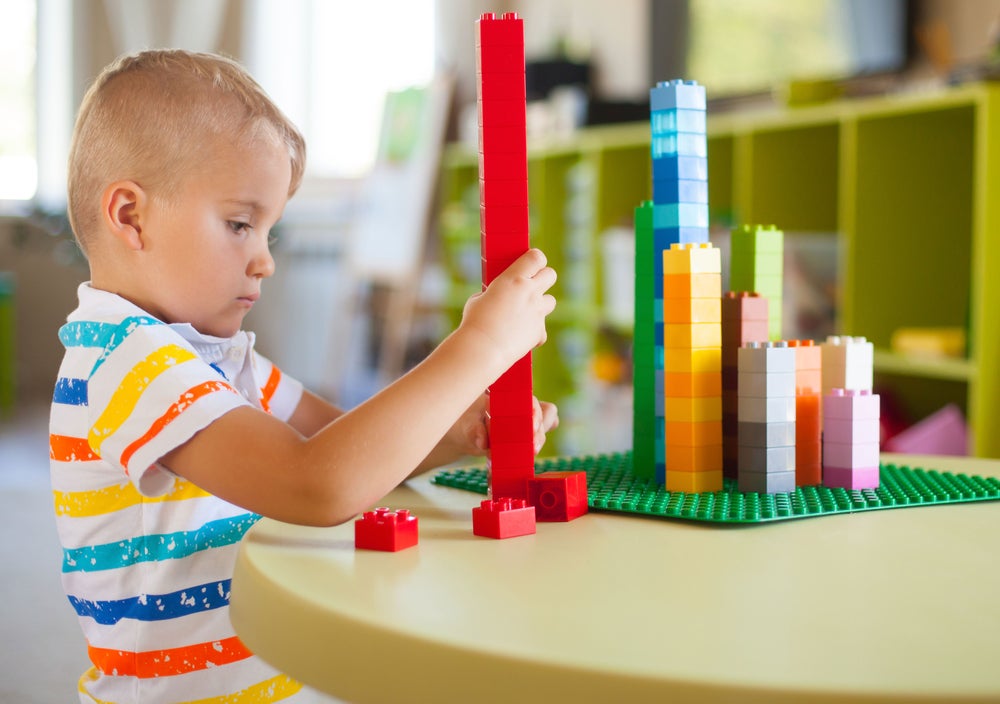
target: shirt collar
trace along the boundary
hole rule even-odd
[[[236,362],[235,366],[240,369],[248,353],[253,349],[255,338],[254,333],[241,330],[231,337],[226,338],[213,336],[201,333],[188,323],[166,324],[192,346],[202,359],[211,364],[220,364],[227,361]],[[139,316],[153,317],[146,311],[116,293],[94,288],[89,281],[81,284],[78,288],[78,295],[81,310],[86,310],[88,317],[102,317],[102,313],[112,316],[119,316],[123,313]]]

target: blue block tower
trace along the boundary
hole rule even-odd
[[[696,82],[675,80],[660,83],[650,91],[651,113],[651,148],[653,181],[654,225],[655,244],[661,250],[669,250],[673,243],[708,243],[708,202],[706,112],[705,89]]]
[[[694,81],[673,80],[659,83],[650,90],[651,149],[653,186],[652,217],[652,252],[637,250],[637,257],[652,256],[654,295],[653,304],[655,409],[636,409],[636,413],[652,413],[655,418],[655,479],[662,484],[665,480],[666,451],[664,397],[663,252],[670,250],[672,244],[696,244],[709,242],[706,118],[705,88]],[[644,242],[637,236],[637,247]],[[641,322],[636,319],[636,328],[640,328]]]

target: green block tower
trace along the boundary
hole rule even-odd
[[[635,269],[635,316],[633,345],[634,387],[633,416],[633,460],[634,474],[639,478],[654,479],[657,453],[657,442],[663,443],[662,423],[656,412],[656,388],[655,295],[653,201],[644,201],[635,210],[635,232],[636,246]]]
[[[768,332],[770,341],[782,340],[783,233],[773,225],[744,225],[733,229],[731,238],[730,281],[729,290],[755,292],[768,300],[769,319]]]

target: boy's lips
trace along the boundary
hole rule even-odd
[[[243,296],[239,297],[238,300],[247,302],[251,304],[255,303],[259,299],[260,295],[259,293],[250,294]]]

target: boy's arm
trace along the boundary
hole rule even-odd
[[[489,446],[488,396],[484,394],[467,410],[426,458],[420,463],[412,475],[416,475],[437,468],[465,457],[487,454]],[[558,426],[558,411],[554,404],[533,399],[534,447],[536,455],[544,444],[547,432]]]
[[[303,390],[300,400],[288,422],[291,427],[306,438],[311,437],[335,420],[344,414],[343,410],[335,406],[319,396],[307,390]]]
[[[488,451],[488,395],[482,394],[457,420],[411,475],[417,475],[470,456],[485,455]],[[342,415],[344,411],[305,389],[300,401],[288,423],[298,432],[307,438],[312,436]],[[558,413],[555,404],[534,400],[534,441],[536,454],[544,444],[546,433],[558,425]]]
[[[328,525],[344,522],[382,498],[427,458],[449,430],[502,372],[545,339],[544,319],[555,306],[554,299],[545,293],[555,281],[555,272],[545,265],[544,255],[534,249],[517,260],[484,292],[469,299],[460,327],[417,367],[358,407],[337,417],[309,438],[291,426],[256,409],[243,407],[225,414],[161,460],[166,467],[221,498],[261,514],[289,522]],[[292,419],[306,432],[320,422],[313,399],[306,395],[306,407],[296,410]]]

